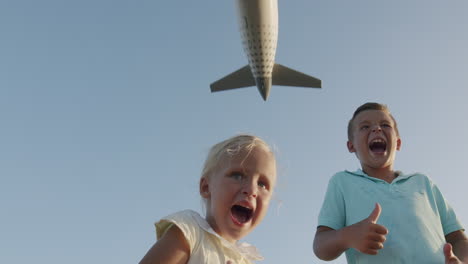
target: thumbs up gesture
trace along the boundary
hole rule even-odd
[[[349,226],[344,234],[346,236],[345,239],[348,243],[348,248],[353,248],[364,254],[375,255],[377,254],[379,250],[383,248],[383,243],[385,242],[388,231],[383,225],[376,224],[379,218],[382,209],[380,205],[376,203],[375,207],[368,217],[361,221],[355,224]]]
[[[448,243],[447,242],[444,246],[444,249],[443,249],[445,257],[445,263],[448,264],[457,264],[462,263],[454,254],[452,250],[452,245]]]

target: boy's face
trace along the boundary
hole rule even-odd
[[[357,115],[352,122],[352,131],[351,140],[347,142],[348,150],[352,153],[356,153],[357,158],[359,159],[363,170],[370,169],[379,169],[386,168],[393,169],[393,163],[395,158],[396,150],[400,150],[401,144],[401,140],[397,134],[395,129],[395,125],[389,113],[379,110],[365,110]]]
[[[207,206],[206,219],[212,228],[220,235],[229,241],[236,241],[248,234],[260,223],[266,214],[276,181],[276,164],[273,155],[260,147],[255,147],[246,158],[246,151],[242,151],[238,154],[230,158],[223,158],[208,179],[202,177],[201,184],[201,195],[207,199]]]

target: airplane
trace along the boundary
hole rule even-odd
[[[278,5],[277,0],[237,0],[238,19],[244,52],[247,56],[248,64],[236,71],[216,81],[210,85],[211,92],[215,92],[228,90],[252,86],[257,86],[258,90],[265,102],[267,100],[272,85],[321,88],[321,80],[289,68],[275,62],[278,34]]]

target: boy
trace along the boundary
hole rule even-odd
[[[409,263],[413,264],[444,263],[468,263],[468,240],[453,210],[444,199],[436,185],[424,175],[418,173],[407,175],[392,169],[396,152],[402,146],[396,122],[386,106],[378,103],[366,103],[356,110],[348,125],[348,151],[355,153],[361,164],[362,169],[354,172],[345,171],[337,173],[331,178],[322,208],[320,212],[314,243],[314,252],[321,260],[332,260],[338,258],[345,250],[348,263]]]

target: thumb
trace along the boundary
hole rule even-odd
[[[445,257],[446,262],[450,261],[455,259],[455,255],[453,253],[452,249],[452,245],[450,243],[446,243],[444,246],[443,250]]]
[[[381,212],[381,207],[379,203],[376,203],[375,206],[374,210],[371,213],[367,219],[371,222],[375,224],[378,220],[380,216]]]

